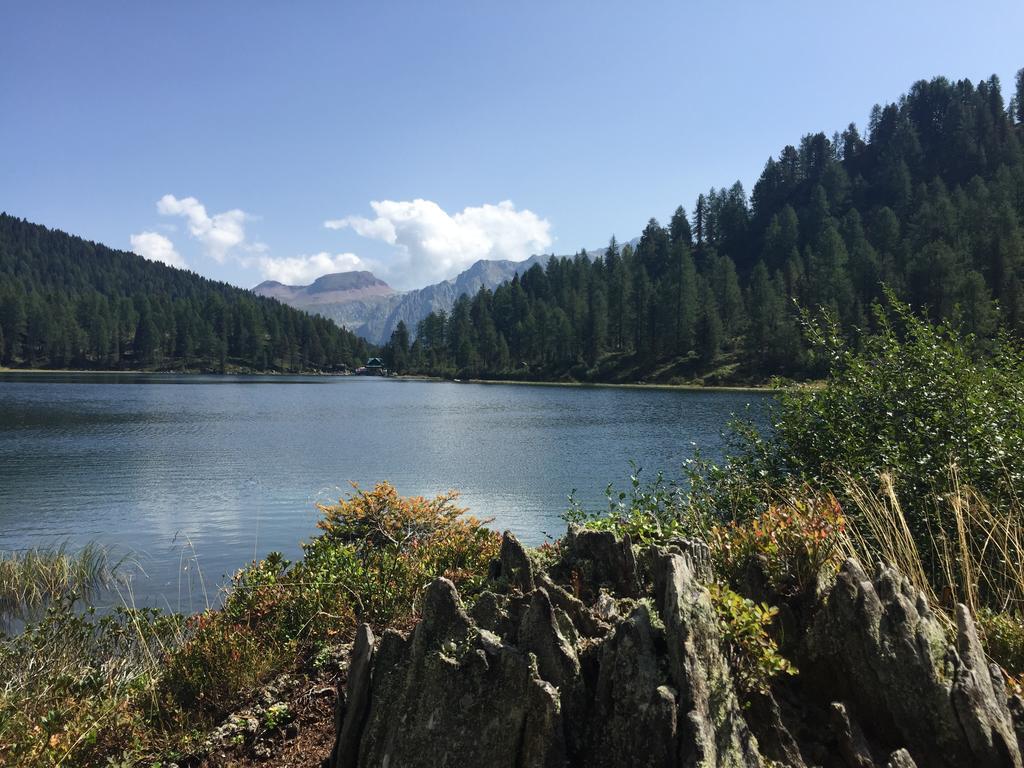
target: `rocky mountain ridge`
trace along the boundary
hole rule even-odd
[[[367,322],[367,318],[372,317],[402,297],[400,293],[368,271],[341,272],[322,276],[309,285],[303,286],[286,285],[276,281],[265,281],[252,289],[257,295],[274,298],[292,307],[323,316],[371,341],[367,334],[359,331]]]

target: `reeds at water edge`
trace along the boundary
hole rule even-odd
[[[116,586],[126,561],[125,557],[117,558],[110,549],[92,541],[73,552],[65,542],[55,547],[36,547],[18,551],[0,552],[0,626],[13,620],[25,620],[37,615],[56,602],[90,602],[100,591]]]

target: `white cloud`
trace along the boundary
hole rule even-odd
[[[466,208],[450,216],[435,202],[417,199],[412,201],[371,201],[376,218],[352,216],[324,222],[324,226],[330,229],[350,228],[361,236],[382,241],[397,247],[396,258],[386,267],[387,276],[400,286],[420,285],[452,277],[480,259],[499,259],[522,260],[551,246],[550,223],[527,209],[517,210],[511,201]]]
[[[157,203],[157,210],[162,215],[182,216],[187,220],[190,234],[202,243],[207,253],[219,263],[223,263],[229,251],[245,242],[244,221],[249,217],[243,210],[234,209],[209,216],[204,206],[194,197],[179,198],[167,193]]]
[[[397,235],[394,225],[389,219],[381,218],[372,220],[357,216],[352,216],[341,219],[325,221],[324,226],[329,229],[337,230],[350,227],[361,236],[386,242],[393,245],[396,243]]]
[[[132,251],[151,261],[158,261],[173,267],[186,268],[186,263],[182,256],[176,251],[171,240],[157,232],[145,231],[130,236]]]
[[[293,257],[274,258],[261,255],[257,263],[265,279],[273,280],[290,285],[303,285],[311,283],[318,277],[331,273],[368,269],[367,264],[353,253],[331,254],[327,252],[321,252],[316,254]]]

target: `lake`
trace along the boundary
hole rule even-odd
[[[751,416],[762,420],[769,394],[746,392],[479,384],[348,377],[226,376],[0,373],[0,550],[95,540],[132,555],[144,572],[131,581],[135,603],[198,611],[234,570],[274,549],[297,557],[300,542],[316,534],[317,502],[333,502],[350,491],[350,481],[366,487],[387,479],[404,495],[432,495],[454,488],[471,512],[535,545],[563,531],[562,514],[571,490],[592,509],[606,506],[603,491],[609,481],[626,488],[633,458],[651,478],[659,468],[675,477],[696,443],[709,458],[721,456],[723,427],[750,404]]]

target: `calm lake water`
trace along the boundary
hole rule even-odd
[[[316,534],[317,502],[331,502],[348,493],[350,480],[366,486],[389,479],[402,494],[432,495],[455,487],[472,512],[534,544],[563,530],[560,515],[572,490],[593,508],[605,506],[603,491],[609,481],[626,487],[632,458],[652,477],[659,468],[674,477],[696,443],[710,457],[721,455],[723,427],[734,412],[762,417],[767,395],[750,393],[471,384],[332,377],[216,377],[114,374],[0,374],[0,550],[96,540],[132,554],[146,574],[133,579],[134,601],[180,610],[198,610],[236,568],[274,549],[295,557],[301,541]]]

